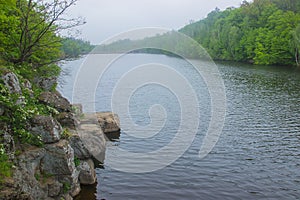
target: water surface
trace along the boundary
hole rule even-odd
[[[188,79],[198,95],[201,120],[197,134],[195,139],[189,148],[180,158],[170,165],[158,171],[139,174],[126,173],[115,170],[104,163],[104,169],[97,169],[97,176],[98,182],[94,199],[105,199],[109,200],[122,199],[290,199],[300,199],[300,71],[292,68],[282,67],[251,66],[243,64],[223,63],[217,63],[226,87],[226,94],[227,110],[224,128],[221,137],[211,153],[203,159],[199,159],[198,154],[204,136],[207,130],[211,114],[209,93],[205,83],[193,68],[185,60],[159,55],[147,55],[135,54],[123,57],[114,62],[105,76],[101,79],[97,88],[95,100],[96,110],[101,111],[111,110],[111,96],[114,86],[123,74],[134,66],[145,63],[154,62],[172,66]],[[146,139],[134,138],[123,130],[119,139],[113,142],[108,142],[107,152],[112,151],[118,147],[134,152],[149,152],[167,145],[176,132],[180,118],[180,103],[174,94],[163,87],[146,85],[135,92],[130,100],[130,116],[135,123],[141,126],[149,124],[151,120],[148,111],[152,104],[159,104],[163,106],[167,114],[165,125],[156,136]],[[73,83],[82,60],[65,63],[62,67],[66,73],[60,79],[65,81],[60,88],[64,96],[71,99]],[[81,199],[86,199],[83,192]]]

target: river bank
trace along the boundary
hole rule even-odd
[[[105,155],[105,150],[106,138],[104,134],[114,131],[120,131],[117,115],[106,113],[96,113],[96,115],[86,114],[82,113],[82,109],[81,105],[71,105],[69,101],[56,91],[50,90],[56,82],[51,79],[44,79],[40,81],[44,91],[39,94],[38,99],[39,103],[43,104],[56,111],[52,115],[36,114],[31,118],[27,120],[28,130],[43,142],[35,145],[23,143],[11,134],[10,126],[1,120],[1,142],[6,153],[9,157],[7,163],[9,163],[11,168],[11,175],[1,178],[0,199],[70,199],[78,195],[81,189],[80,185],[92,185],[96,183],[95,165],[94,161],[103,162],[97,155]],[[7,71],[2,73],[1,80],[9,93],[13,95],[17,94],[21,96],[27,91],[32,91],[30,82],[28,81],[26,87],[22,84],[17,75],[12,72]],[[6,104],[1,104],[1,116],[5,117],[11,112],[8,108]],[[96,145],[97,149],[95,154],[93,147],[88,142],[92,136],[98,139]],[[19,99],[20,108],[25,107],[26,98],[24,97]],[[91,127],[97,127],[92,130]]]

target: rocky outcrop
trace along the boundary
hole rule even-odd
[[[84,143],[81,138],[77,135],[72,135],[69,140],[70,144],[74,151],[75,156],[79,159],[82,160],[88,159],[92,157],[92,156],[90,152],[86,147]]]
[[[60,93],[56,92],[51,92],[47,91],[42,93],[41,94],[39,98],[40,102],[44,103],[45,104],[49,105],[55,108],[60,112],[71,112],[71,105],[69,101],[66,98],[62,97]]]
[[[59,113],[52,112],[53,116],[35,115],[26,125],[26,130],[39,138],[43,141],[44,145],[41,147],[32,146],[28,144],[22,144],[19,142],[15,142],[12,132],[12,128],[4,123],[0,123],[1,130],[0,135],[1,144],[13,165],[13,174],[11,178],[6,178],[3,185],[0,188],[0,199],[18,199],[22,200],[29,199],[46,199],[50,200],[71,199],[80,192],[80,184],[88,185],[96,183],[95,163],[95,159],[103,163],[105,151],[106,140],[103,132],[108,133],[120,131],[120,123],[117,115],[112,113],[100,113],[89,115],[88,114],[83,117],[81,104],[72,106],[67,99],[63,97],[57,92],[50,92],[56,83],[52,78],[48,79],[46,78],[37,80],[37,84],[46,91],[41,93],[39,97],[40,102],[56,109]],[[17,76],[11,72],[5,72],[1,78],[9,91],[22,97],[22,93],[27,90],[33,95],[31,83],[24,79],[21,86]],[[4,115],[8,112],[5,106],[0,104],[0,115]],[[21,97],[17,103],[25,103]]]
[[[70,112],[62,112],[60,113],[55,117],[60,124],[64,127],[66,127],[73,130],[77,130],[76,129],[79,123],[78,119],[76,118],[74,113]]]
[[[34,81],[39,87],[46,91],[49,91],[56,87],[57,82],[57,78],[55,77],[39,77],[34,80]]]
[[[18,157],[18,165],[16,166],[16,170],[14,171],[14,175],[13,177],[15,181],[16,192],[19,193],[28,194],[26,195],[30,198],[28,199],[38,199],[38,198],[42,199],[42,198],[46,199],[48,195],[47,194],[47,184],[42,184],[39,182],[42,178],[39,174],[39,168],[41,161],[41,159],[45,156],[46,152],[46,150],[42,148],[34,148],[36,149],[31,149],[27,150],[22,154]]]
[[[77,168],[80,172],[79,176],[79,180],[81,184],[88,185],[94,184],[96,181],[96,174],[94,168],[94,163],[92,159],[88,159],[88,160],[81,161],[78,167]]]
[[[28,149],[18,156],[18,162],[15,168],[14,172],[12,185],[9,187],[14,189],[13,191],[7,192],[5,196],[0,195],[0,199],[67,199],[71,199],[79,193],[80,189],[78,181],[78,177],[79,173],[76,169],[74,165],[72,150],[67,141],[62,141],[56,144],[50,144],[43,148]]]
[[[15,157],[15,143],[13,137],[9,134],[7,129],[9,129],[5,126],[1,127],[2,132],[1,130],[0,134],[0,140],[1,144],[3,144],[4,151],[5,151],[9,158],[9,159],[13,160]]]
[[[97,113],[96,114],[97,118],[100,125],[102,129],[105,134],[113,132],[117,132],[120,131],[120,121],[118,115],[114,113],[110,112],[99,112]]]
[[[45,146],[45,151],[46,149],[47,153],[43,158],[41,164],[41,171],[50,174],[60,176],[67,175],[71,175],[75,172],[74,167],[75,169],[74,158],[74,151],[69,144],[69,142],[65,140],[61,140],[57,143],[51,144]]]
[[[18,77],[12,72],[7,72],[3,74],[1,78],[3,80],[4,84],[8,89],[8,91],[12,94],[18,94],[19,96],[19,97],[16,102],[16,104],[23,104],[24,102],[24,97],[22,95],[22,91],[20,83]]]
[[[69,142],[65,140],[62,140],[57,143],[48,145],[47,144],[45,148],[47,152],[47,153],[42,160],[41,165],[41,172],[48,174],[51,174],[57,177],[60,182],[66,185],[70,185],[70,195],[72,196],[76,196],[80,191],[80,186],[78,181],[78,177],[79,173],[75,167],[74,158],[74,151],[69,144]]]
[[[118,140],[120,136],[120,121],[118,115],[114,113],[110,112],[98,112],[96,114],[98,122],[104,133],[107,139],[113,141]]]
[[[19,80],[16,75],[12,72],[7,72],[3,74],[2,79],[3,80],[5,85],[8,89],[10,93],[13,93],[22,94],[22,91],[20,85]]]
[[[78,127],[78,134],[85,146],[95,159],[102,163],[104,162],[106,146],[106,141],[105,136],[101,128],[98,123],[96,116],[93,112],[89,114],[85,114],[83,118],[80,120],[80,124]]]
[[[31,133],[40,137],[41,137],[42,141],[46,144],[58,142],[60,140],[60,136],[62,131],[62,127],[61,126],[53,117],[49,116],[42,116],[38,115],[33,118],[31,125],[32,125],[31,132]]]

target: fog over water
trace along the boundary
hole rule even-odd
[[[70,9],[68,13],[68,17],[73,17],[80,16],[84,17],[87,23],[78,29],[81,33],[79,37],[90,41],[95,44],[98,44],[104,40],[117,34],[133,29],[145,27],[158,27],[177,30],[187,24],[192,20],[196,21],[205,17],[206,15],[217,7],[222,10],[231,7],[238,7],[242,1],[240,0],[209,0],[211,1],[203,0],[142,0],[144,1],[136,0],[125,0],[127,1],[113,0],[108,1],[100,0],[79,0],[77,4]]]

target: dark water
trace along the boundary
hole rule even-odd
[[[221,136],[210,154],[203,159],[197,157],[211,116],[210,99],[205,83],[193,68],[186,62],[178,58],[174,58],[158,55],[129,55],[115,61],[100,81],[96,92],[95,105],[97,111],[111,110],[111,94],[116,81],[126,72],[134,66],[145,63],[156,62],[172,66],[188,79],[198,95],[200,114],[199,128],[196,136],[189,148],[178,160],[162,169],[153,172],[143,173],[129,173],[115,170],[104,162],[104,169],[97,169],[98,185],[85,190],[79,199],[105,199],[109,200],[120,199],[300,199],[300,71],[291,68],[283,67],[252,66],[241,64],[217,63],[225,85],[227,108],[225,123]],[[107,152],[113,152],[117,146],[132,152],[149,152],[167,145],[178,129],[180,118],[180,100],[176,99],[176,95],[169,91],[165,87],[146,85],[135,92],[132,96],[129,103],[130,117],[137,125],[144,126],[149,124],[151,120],[148,111],[152,104],[159,104],[163,106],[167,114],[164,126],[158,134],[147,139],[134,138],[128,134],[128,130],[122,132],[119,140],[107,143]],[[61,76],[64,81],[60,89],[67,98],[71,99],[73,82],[78,68],[82,60],[66,63],[62,68],[68,73]]]

